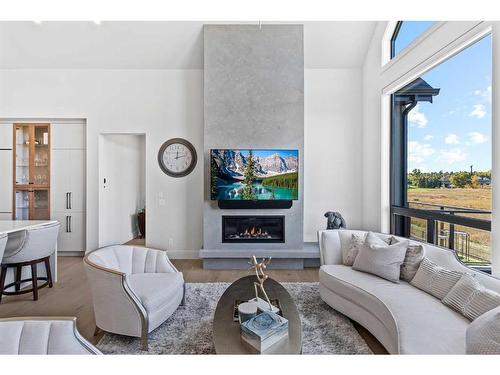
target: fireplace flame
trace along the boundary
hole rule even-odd
[[[254,226],[250,228],[246,228],[244,232],[243,231],[243,235],[247,236],[256,237],[267,236],[268,234],[267,232],[262,230],[262,228],[259,228]]]

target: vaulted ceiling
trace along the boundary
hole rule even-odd
[[[91,22],[43,22],[39,23],[24,21],[22,22],[0,22],[0,69],[201,69],[203,65],[203,24],[216,22],[166,21],[149,22],[145,21],[107,21],[99,23]],[[304,22],[288,22],[304,24],[305,68],[348,68],[361,66],[377,22],[363,21],[338,21]],[[252,23],[258,26],[257,22],[233,22],[237,23]],[[263,22],[263,27],[272,22]]]

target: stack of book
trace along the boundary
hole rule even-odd
[[[270,311],[265,311],[244,322],[240,325],[241,329],[241,339],[259,352],[263,353],[272,346],[277,343],[288,337],[288,320]]]

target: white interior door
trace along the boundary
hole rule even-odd
[[[136,213],[145,206],[145,135],[129,134],[107,134],[100,137],[99,148],[100,203],[99,208],[100,215],[99,220],[99,247],[115,244],[121,244],[137,237]]]

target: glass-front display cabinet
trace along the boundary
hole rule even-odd
[[[14,124],[14,174],[13,179],[14,203],[13,218],[16,220],[50,220],[50,124],[23,124]]]

